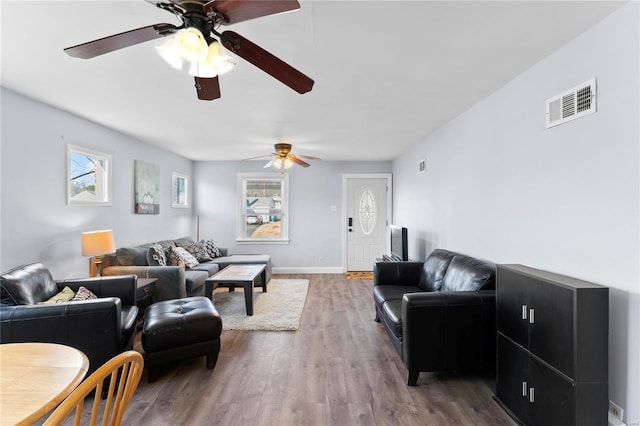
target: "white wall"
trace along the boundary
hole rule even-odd
[[[1,94],[2,111],[0,193],[0,272],[22,264],[39,261],[49,267],[56,279],[88,275],[88,259],[81,256],[80,232],[98,229],[113,229],[117,246],[194,234],[192,209],[172,209],[170,196],[172,171],[192,175],[192,161],[145,144],[129,137],[3,88]],[[113,163],[113,202],[111,207],[83,207],[66,205],[66,144],[72,144],[111,154]],[[160,166],[160,215],[138,215],[133,213],[134,193],[134,159],[146,161]]]
[[[272,255],[274,272],[293,273],[298,271],[335,273],[342,272],[342,229],[341,225],[342,203],[342,175],[352,173],[390,173],[392,162],[340,162],[314,161],[309,168],[294,167],[289,169],[290,217],[290,243],[286,245],[266,244],[236,244],[237,203],[236,178],[238,172],[265,172],[264,162],[254,161],[239,162],[195,162],[196,187],[194,191],[197,202],[195,214],[200,216],[200,238],[213,238],[218,245],[229,248],[231,253],[263,253]],[[336,206],[336,211],[331,211],[331,206]],[[320,257],[325,260],[321,264]]]
[[[393,163],[394,183],[394,222],[409,228],[410,256],[424,259],[433,248],[442,247],[502,263],[521,263],[610,286],[610,399],[627,409],[625,419],[631,424],[640,422],[640,303],[639,243],[640,96],[639,43],[640,3],[632,2],[548,57],[472,108],[417,144]],[[588,80],[597,77],[598,110],[595,114],[545,130],[545,99]],[[416,161],[426,157],[427,173],[416,175]]]
[[[86,276],[88,272],[88,259],[81,256],[80,232],[98,229],[113,229],[117,247],[188,235],[196,237],[196,215],[200,216],[200,237],[212,237],[220,245],[229,248],[232,253],[264,253],[272,255],[274,267],[280,272],[337,272],[342,270],[341,235],[341,217],[342,175],[346,173],[390,173],[392,162],[314,162],[312,167],[304,169],[297,167],[290,170],[291,243],[287,245],[235,245],[236,210],[236,172],[263,172],[263,162],[195,162],[148,145],[127,136],[2,88],[2,126],[0,152],[0,272],[30,262],[43,262],[57,279]],[[66,206],[66,144],[76,145],[113,155],[113,204],[109,207]],[[160,165],[160,215],[136,215],[133,210],[134,188],[134,163],[136,159]],[[171,209],[171,176],[173,171],[191,176],[193,202],[190,209]]]

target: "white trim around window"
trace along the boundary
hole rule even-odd
[[[67,205],[72,206],[112,206],[112,180],[111,176],[112,162],[112,155],[73,145],[67,145]]]
[[[238,198],[237,211],[237,231],[236,242],[240,244],[289,244],[289,173],[237,173],[237,194]]]

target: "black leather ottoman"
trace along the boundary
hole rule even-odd
[[[186,298],[161,301],[151,305],[145,310],[141,342],[145,352],[145,363],[148,368],[148,383],[156,380],[158,376],[157,366],[192,357],[207,355],[207,369],[214,369],[220,349],[220,336],[222,329],[222,321],[210,299],[203,297],[190,297]]]

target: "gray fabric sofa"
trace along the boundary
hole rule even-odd
[[[265,264],[266,280],[270,280],[272,272],[270,255],[252,254],[229,255],[226,248],[218,248],[222,256],[206,262],[202,262],[190,269],[183,266],[150,266],[148,260],[148,252],[150,247],[154,245],[160,245],[165,249],[171,246],[184,246],[196,242],[188,236],[173,240],[165,240],[127,247],[118,248],[115,254],[106,256],[101,271],[103,276],[123,275],[134,274],[141,278],[157,278],[154,294],[154,302],[173,299],[203,295],[205,280],[227,266],[235,264]]]

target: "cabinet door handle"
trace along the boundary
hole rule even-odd
[[[526,305],[522,305],[522,319],[525,320],[527,319],[527,312],[528,310]]]
[[[529,322],[530,324],[534,324],[535,322],[534,316],[535,312],[534,309],[530,309],[529,312]]]
[[[530,403],[534,403],[535,402],[535,398],[534,395],[535,391],[533,387],[532,386],[529,390],[529,401]]]
[[[522,396],[525,397],[527,396],[527,382],[525,381],[523,382],[522,383]]]

